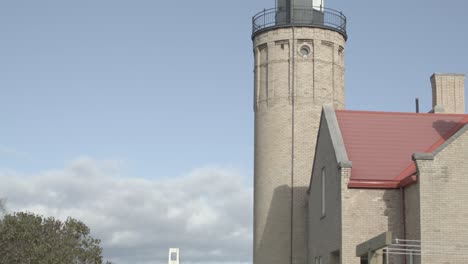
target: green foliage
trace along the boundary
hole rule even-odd
[[[6,200],[1,198],[0,199],[0,216],[6,213]]]
[[[90,237],[90,230],[84,223],[69,217],[64,223],[51,217],[47,218],[30,213],[18,213],[5,215],[0,221],[0,264],[10,264],[14,263],[21,264],[102,264],[102,249],[100,246],[100,240]]]

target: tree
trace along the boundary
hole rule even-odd
[[[0,199],[0,215],[2,215],[6,213],[6,204],[5,206],[6,200],[1,198]]]
[[[90,236],[90,229],[83,223],[70,217],[64,223],[51,217],[47,218],[31,213],[20,212],[6,215],[0,221],[0,264],[9,264],[13,263],[22,264],[103,264],[102,255],[102,250],[99,239],[95,239]]]

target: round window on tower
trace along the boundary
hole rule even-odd
[[[312,47],[308,44],[304,44],[300,45],[298,52],[300,56],[304,58],[308,58],[311,55],[312,51]]]

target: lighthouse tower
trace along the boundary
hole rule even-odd
[[[324,0],[277,0],[275,8],[263,10],[253,17],[254,80],[255,143],[254,188],[254,264],[306,264],[307,241],[306,216],[306,194],[310,179],[317,134],[322,106],[327,103],[338,109],[343,109],[345,105],[344,76],[344,60],[346,35],[346,18],[342,13],[325,7]]]

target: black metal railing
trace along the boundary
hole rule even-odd
[[[301,7],[295,6],[288,8],[276,8],[266,9],[256,14],[252,19],[252,35],[253,37],[258,33],[264,30],[276,27],[295,26],[306,26],[326,28],[336,31],[341,34],[347,39],[346,28],[346,18],[343,13],[332,9],[320,7]]]

